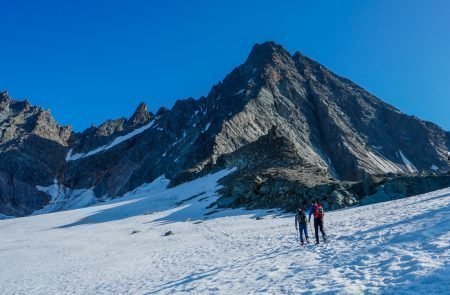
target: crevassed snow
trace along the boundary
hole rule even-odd
[[[371,152],[368,152],[368,156],[371,161],[382,171],[385,173],[402,173],[403,171],[397,166],[394,163],[383,157],[375,154]]]
[[[64,187],[59,185],[57,180],[56,177],[53,181],[53,185],[48,186],[46,187],[37,185],[36,188],[37,190],[45,193],[49,195],[51,198],[50,202],[57,200],[60,194],[65,193],[60,190],[65,188]]]
[[[127,194],[120,200],[77,210],[0,221],[0,260],[5,267],[0,267],[0,289],[9,294],[327,294],[447,294],[450,286],[450,188],[422,195],[384,203],[329,212],[325,216],[325,229],[329,237],[327,244],[300,246],[292,215],[278,211],[230,209],[215,212],[206,207],[217,199],[218,180],[231,172],[226,170],[168,189],[168,180],[162,177]],[[172,231],[175,235],[163,236],[167,231]]]
[[[408,160],[402,152],[403,151],[399,150],[399,153],[402,159],[402,160],[409,171],[411,173],[413,173],[418,172],[418,171],[414,165]]]
[[[95,204],[97,200],[92,189],[80,189],[72,190],[67,188],[63,185],[58,184],[55,179],[55,183],[51,185],[46,187],[40,186],[36,186],[36,189],[43,192],[48,194],[51,198],[51,199],[48,205],[41,209],[33,212],[33,216],[34,215],[44,214],[59,211],[76,209],[81,208]]]
[[[136,129],[129,133],[118,137],[114,139],[111,143],[107,144],[108,145],[101,146],[93,150],[86,153],[82,153],[74,154],[72,156],[73,149],[70,149],[66,157],[66,161],[72,161],[91,156],[98,153],[105,151],[141,133],[148,129],[153,125],[155,121],[154,120],[141,127]]]

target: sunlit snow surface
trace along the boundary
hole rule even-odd
[[[129,193],[121,199],[103,205],[68,211],[0,221],[0,294],[7,294],[272,294],[365,294],[446,294],[450,288],[450,189],[395,201],[326,213],[325,226],[329,236],[330,243],[300,247],[292,215],[274,211],[219,210],[205,208],[217,199],[218,180],[231,171],[222,171],[174,188],[167,189],[168,181],[162,177]],[[172,231],[175,235],[163,236],[167,231]]]

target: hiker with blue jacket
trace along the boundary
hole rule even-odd
[[[299,230],[300,236],[300,240],[302,247],[304,244],[303,233],[304,233],[306,240],[307,244],[309,241],[308,241],[307,222],[307,218],[306,214],[303,209],[299,208],[298,210],[297,208],[297,213],[295,216],[295,224],[296,230]]]
[[[313,201],[312,205],[309,210],[309,218],[308,223],[311,219],[311,215],[314,215],[314,224],[315,234],[316,244],[319,244],[319,236],[318,232],[320,228],[324,242],[326,242],[326,236],[323,227],[324,211],[322,205],[320,205],[317,201]]]

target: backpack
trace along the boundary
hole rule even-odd
[[[307,222],[307,218],[305,213],[303,212],[301,213],[297,213],[297,219],[299,224],[306,224]]]
[[[316,218],[323,218],[324,214],[324,211],[322,206],[320,205],[319,205],[315,207],[314,216]]]

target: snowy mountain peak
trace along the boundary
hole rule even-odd
[[[402,113],[350,81],[335,74],[322,65],[299,53],[292,55],[281,46],[272,41],[254,45],[245,63],[237,67],[220,82],[212,87],[208,95],[197,100],[190,98],[177,101],[171,109],[161,107],[154,117],[142,102],[131,117],[109,120],[97,127],[91,127],[80,133],[58,126],[49,113],[18,103],[0,104],[0,142],[15,141],[14,148],[0,145],[0,179],[7,183],[7,190],[0,190],[0,213],[11,215],[27,215],[53,198],[44,191],[35,188],[52,186],[56,177],[59,186],[72,191],[92,189],[95,198],[119,197],[163,175],[174,185],[223,169],[238,167],[238,170],[224,179],[223,199],[217,203],[224,206],[279,207],[290,210],[298,204],[308,203],[312,197],[322,199],[328,208],[338,208],[358,203],[368,195],[378,194],[385,190],[386,195],[378,198],[394,198],[402,187],[405,195],[424,192],[427,188],[440,188],[448,183],[446,176],[436,176],[450,168],[446,153],[450,146],[450,134],[433,124]],[[34,154],[38,148],[42,151],[51,151],[47,163],[41,163],[41,157]],[[17,185],[9,185],[11,178],[22,186],[21,194],[17,196]],[[39,137],[39,143],[28,144],[25,138]]]

